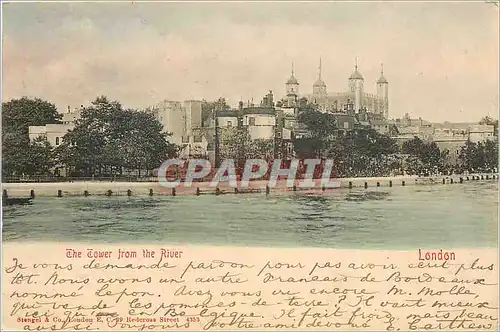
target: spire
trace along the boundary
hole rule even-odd
[[[358,79],[363,80],[363,78],[361,74],[359,73],[358,68],[358,58],[356,55],[355,60],[355,69],[353,73],[351,75],[349,79],[351,80],[354,79]]]
[[[322,60],[320,56],[319,61],[318,74],[318,78],[316,82],[313,84],[313,88],[318,87],[326,88],[326,84],[322,79]]]
[[[319,59],[319,80],[321,80],[322,70],[322,65],[321,56]]]
[[[377,82],[378,83],[388,83],[387,79],[384,76],[384,72],[383,63],[381,63],[381,75]]]
[[[286,84],[298,84],[298,82],[294,75],[294,64],[292,61],[292,70],[290,78],[288,79]]]

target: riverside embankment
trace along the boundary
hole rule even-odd
[[[336,184],[337,188],[324,188],[320,181],[316,180],[314,186],[302,186],[300,180],[290,184],[285,180],[281,180],[274,186],[268,186],[268,181],[262,180],[250,181],[248,187],[244,188],[240,187],[235,189],[226,182],[222,182],[215,186],[211,186],[210,182],[193,182],[189,188],[181,184],[174,189],[162,187],[158,182],[122,182],[100,181],[49,182],[25,183],[2,183],[3,197],[38,197],[91,196],[116,196],[173,195],[235,194],[252,192],[275,193],[281,193],[297,191],[310,193],[334,190],[338,190],[342,188],[359,188],[388,187],[420,185],[448,185],[459,184],[471,181],[498,181],[498,173],[479,173],[475,174],[424,177],[412,176],[376,177],[358,178],[348,178],[330,179]]]

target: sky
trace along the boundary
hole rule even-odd
[[[205,99],[214,100],[224,96],[233,106],[240,100],[258,103],[270,89],[278,99],[283,97],[293,61],[301,93],[309,94],[318,75],[318,58],[322,57],[322,76],[330,92],[345,92],[357,56],[360,73],[364,76],[365,92],[376,93],[376,81],[380,74],[380,64],[384,63],[384,74],[389,82],[389,113],[391,118],[402,117],[405,113],[434,122],[450,121],[459,122],[477,121],[487,115],[498,118],[498,8],[493,4],[476,1],[451,3],[433,2],[364,2],[292,3],[288,2],[190,3],[149,3],[133,2],[111,3],[3,3],[2,84],[2,101],[24,96],[41,98],[55,103],[59,110],[88,104],[98,96],[105,95],[129,108],[144,108],[165,100]]]

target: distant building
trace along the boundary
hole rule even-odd
[[[400,146],[405,142],[413,139],[417,137],[426,142],[435,142],[441,151],[448,150],[448,159],[452,161],[456,161],[465,143],[469,140],[473,142],[485,142],[483,141],[494,139],[494,126],[490,125],[480,125],[476,123],[454,123],[450,122],[438,123],[432,123],[421,118],[412,119],[407,112],[403,118],[389,121],[397,128],[397,133],[390,133],[390,136],[398,142]]]
[[[245,114],[243,116],[243,126],[247,126],[250,136],[252,140],[259,139],[274,139],[275,135],[276,117],[274,112],[267,108],[254,107],[256,108],[250,108],[245,110]]]
[[[70,130],[74,128],[74,124],[48,124],[44,126],[29,126],[29,137],[32,141],[39,137],[43,137],[47,139],[51,146],[56,147],[62,144],[63,140],[63,136]]]
[[[344,92],[340,92],[328,93],[326,84],[322,77],[322,64],[320,59],[318,78],[314,84],[312,94],[306,96],[309,102],[316,104],[321,111],[330,111],[335,113],[348,111],[350,107],[356,113],[363,109],[370,113],[379,114],[384,118],[388,119],[389,115],[388,80],[385,78],[382,65],[380,78],[376,81],[376,94],[365,93],[364,79],[358,69],[357,60],[353,71],[348,80],[348,89]],[[299,98],[299,83],[295,76],[292,68],[292,76],[286,81],[286,97],[283,103],[285,107],[293,107],[296,102]]]
[[[64,135],[66,135],[68,131],[74,129],[75,123],[80,117],[81,109],[76,109],[76,108],[72,110],[69,105],[66,113],[62,114],[62,119],[60,124],[48,124],[44,126],[29,126],[28,130],[29,138],[32,141],[39,137],[44,137],[54,148],[62,144]]]
[[[490,140],[494,139],[495,134],[495,130],[493,125],[477,124],[473,124],[475,125],[470,126],[468,131],[469,137],[469,139],[473,142],[478,142],[483,141]]]
[[[201,101],[189,100],[182,102],[165,100],[150,108],[149,112],[151,112],[154,116],[163,126],[163,130],[170,134],[169,141],[182,147],[181,156],[189,156],[193,154],[199,154],[204,155],[207,151],[207,142],[203,139],[203,135],[201,129],[202,125],[202,114]]]

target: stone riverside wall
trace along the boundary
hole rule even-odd
[[[322,184],[318,181],[314,188],[300,188],[300,182],[290,185],[285,181],[280,181],[276,186],[266,189],[267,181],[251,181],[248,188],[240,188],[236,190],[227,183],[220,183],[218,187],[210,187],[209,182],[194,182],[191,187],[179,186],[174,190],[160,186],[158,182],[102,182],[96,181],[36,183],[2,183],[3,197],[42,197],[90,196],[115,196],[178,195],[233,194],[253,192],[272,193],[299,192],[323,192]],[[341,188],[361,188],[390,187],[420,185],[450,185],[476,181],[498,181],[498,174],[475,174],[427,177],[405,176],[370,178],[354,178],[332,179],[332,181],[339,181]],[[339,188],[324,188],[325,191],[339,190]]]

